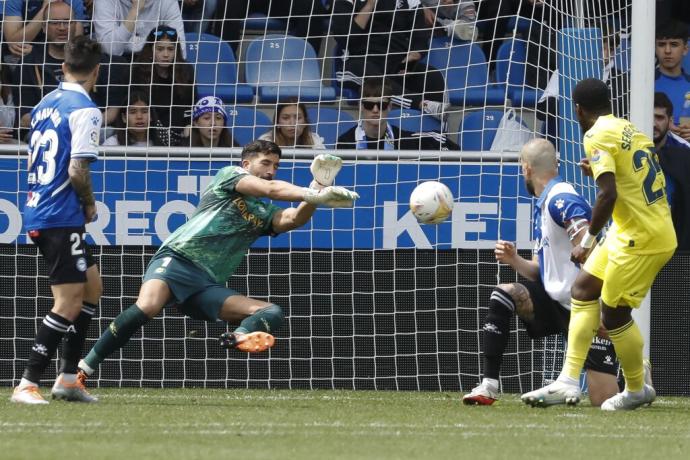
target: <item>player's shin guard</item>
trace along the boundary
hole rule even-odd
[[[284,320],[284,316],[282,310],[278,305],[273,304],[258,311],[257,312],[243,320],[238,328],[233,332],[240,334],[244,334],[257,331],[267,332],[272,334],[280,328]]]
[[[561,376],[569,378],[579,382],[579,377],[591,345],[592,340],[598,329],[600,324],[600,307],[598,299],[586,301],[571,299],[571,313],[569,325],[567,353]]]
[[[72,325],[70,321],[55,313],[49,312],[44,319],[39,329],[33,346],[22,378],[37,385],[40,381],[41,375],[50,362],[60,342],[64,335]]]
[[[105,358],[126,344],[134,333],[150,319],[143,312],[135,303],[117,316],[103,333],[89,353],[80,364],[79,367],[89,375],[94,371]]]
[[[84,301],[80,314],[74,322],[74,327],[64,335],[59,373],[76,374],[78,370],[78,362],[82,352],[89,326],[98,306]]]
[[[483,356],[484,368],[484,377],[498,380],[504,352],[508,342],[510,330],[510,322],[515,310],[514,302],[511,296],[507,293],[499,288],[495,288],[490,298],[489,309],[483,328],[483,340],[484,352]]]
[[[643,347],[644,341],[640,331],[633,319],[630,322],[620,328],[608,331],[611,341],[613,342],[616,354],[621,364],[626,383],[626,389],[630,392],[637,392],[643,390],[644,380]]]

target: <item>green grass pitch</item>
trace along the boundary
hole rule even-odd
[[[0,393],[0,459],[43,459],[78,458],[128,460],[151,458],[167,460],[188,459],[449,459],[463,458],[522,459],[546,458],[553,459],[690,459],[690,398],[660,398],[652,407],[624,413],[605,413],[584,403],[577,408],[557,407],[534,409],[523,405],[515,395],[507,395],[493,407],[463,407],[459,394],[415,392],[215,390],[195,389],[94,389],[102,401],[93,405],[59,402],[40,407],[19,406],[9,402],[10,388],[1,388]]]

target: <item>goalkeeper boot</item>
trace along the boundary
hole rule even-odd
[[[524,403],[533,407],[546,407],[554,405],[565,404],[574,406],[580,402],[581,396],[581,392],[578,386],[557,380],[556,381],[542,388],[522,395],[521,399]]]
[[[64,374],[60,374],[57,378],[52,388],[51,393],[53,399],[77,402],[93,403],[98,402],[98,398],[90,394],[85,388],[86,374],[82,371],[80,371],[76,374],[74,382],[70,382],[66,379]]]
[[[228,349],[232,348],[249,353],[262,352],[272,347],[275,342],[275,338],[270,334],[260,331],[257,331],[244,334],[242,333],[234,333],[227,332],[222,334],[219,339],[221,347]]]
[[[647,384],[645,384],[642,391],[638,393],[630,393],[626,390],[613,396],[602,403],[601,410],[608,411],[633,410],[646,404],[649,405],[656,399],[656,393],[653,387]]]
[[[37,385],[27,385],[23,386],[19,386],[15,388],[12,395],[10,399],[11,402],[16,403],[32,405],[37,405],[48,404],[49,402],[43,398],[38,389]]]
[[[498,400],[498,389],[484,380],[469,393],[461,398],[464,405],[491,405]]]

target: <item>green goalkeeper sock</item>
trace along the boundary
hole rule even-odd
[[[246,318],[241,322],[239,327],[233,332],[246,334],[250,332],[261,331],[269,333],[273,333],[282,325],[284,318],[281,308],[277,305],[273,304],[258,311],[254,314]]]
[[[91,374],[100,364],[108,356],[126,344],[134,333],[150,319],[143,312],[135,303],[117,316],[103,333],[86,357],[81,361],[80,366],[87,374]]]

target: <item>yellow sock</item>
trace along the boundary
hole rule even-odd
[[[609,335],[614,346],[618,358],[622,368],[626,383],[626,389],[631,392],[642,391],[644,382],[643,349],[644,341],[640,331],[633,319],[629,323],[617,329],[609,331]]]
[[[563,367],[562,374],[579,381],[581,371],[591,346],[592,340],[598,329],[600,324],[600,309],[599,300],[584,301],[571,299],[571,313],[569,325],[568,340],[566,359]]]

